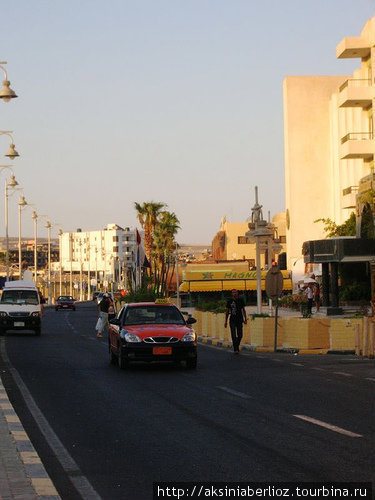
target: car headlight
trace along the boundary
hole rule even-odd
[[[127,342],[134,343],[142,342],[139,336],[133,333],[131,333],[124,329],[121,329],[120,333],[120,337]]]
[[[2,311],[0,313],[0,317],[6,317],[8,314],[6,312]]]
[[[41,314],[37,311],[31,313],[31,317],[39,317],[40,315]]]
[[[192,342],[196,340],[196,335],[194,330],[191,330],[191,331],[185,334],[184,335],[181,340],[183,342]]]

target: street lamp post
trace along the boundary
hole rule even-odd
[[[91,272],[90,267],[90,255],[91,251],[90,238],[90,233],[86,233],[86,253],[88,265],[88,273],[87,292],[87,298],[88,302],[90,300],[91,292],[90,273]]]
[[[15,178],[14,174],[10,165],[2,165],[0,168],[0,172],[6,169],[10,169],[12,173],[11,176],[10,181],[5,180],[4,199],[4,204],[5,208],[4,210],[5,228],[6,250],[6,281],[9,281],[9,245],[8,222],[8,200],[9,196],[8,192],[10,187],[14,193],[17,185],[18,187],[18,183]]]
[[[19,274],[19,278],[21,281],[22,277],[22,249],[21,228],[21,215],[22,209],[26,207],[27,203],[24,196],[21,196],[19,201],[18,204],[18,230],[19,228],[18,235],[18,252]]]
[[[261,273],[261,243],[267,240],[272,233],[267,227],[267,221],[263,220],[262,206],[258,202],[258,188],[256,185],[255,190],[255,204],[252,208],[252,213],[250,221],[248,225],[250,231],[246,232],[246,237],[248,237],[255,242],[256,248],[256,267],[257,289],[257,313],[261,315],[262,307]]]
[[[10,88],[10,81],[8,80],[8,76],[7,71],[4,66],[8,62],[4,61],[0,61],[0,68],[3,72],[4,76],[3,86],[0,90],[0,97],[4,102],[8,102],[12,99],[18,97],[14,91]]]
[[[95,273],[96,287],[96,291],[98,287],[98,263],[97,259],[98,249],[96,245],[95,247]]]
[[[37,232],[38,216],[36,211],[34,210],[32,213],[32,218],[34,221],[34,267],[35,283],[37,286]]]
[[[59,294],[61,297],[62,293],[62,236],[63,232],[60,228],[59,230],[59,273]]]
[[[80,253],[80,297],[79,295],[80,299],[78,300],[82,301],[83,299],[82,289],[83,287],[83,283],[82,262],[82,241],[80,237],[79,241]]]
[[[73,262],[73,237],[72,233],[69,233],[69,245],[70,265],[70,283],[69,288],[71,297],[73,294],[73,274],[72,269],[73,265],[72,260]]]
[[[47,228],[48,244],[48,267],[47,271],[48,289],[48,302],[49,306],[52,302],[51,291],[51,226],[52,226],[50,221],[48,219],[45,226]]]
[[[19,153],[15,150],[15,146],[12,133],[11,131],[0,131],[0,135],[5,135],[11,138],[11,143],[8,151],[5,156],[11,159],[15,159],[15,158],[19,157]]]
[[[178,245],[176,241],[176,260],[175,258],[176,266],[176,293],[177,303],[177,307],[180,308],[180,303],[179,284],[179,278],[178,259]]]

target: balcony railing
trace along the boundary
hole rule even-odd
[[[341,144],[343,144],[348,141],[355,140],[370,140],[374,139],[374,134],[371,132],[351,132],[341,138]]]
[[[371,86],[371,79],[347,79],[339,88],[340,92],[349,87],[366,87]]]

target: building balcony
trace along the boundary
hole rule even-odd
[[[370,191],[371,191],[375,190],[375,174],[373,173],[372,173],[360,179],[359,184],[359,189],[358,191],[360,195],[362,195]]]
[[[346,37],[337,45],[336,50],[336,58],[362,58],[366,57],[370,54],[371,48],[371,42],[365,38],[359,37]]]
[[[350,133],[345,136],[341,139],[340,158],[343,159],[363,159],[370,160],[374,157],[375,153],[375,142],[372,133],[368,132],[360,132],[358,133]]]
[[[375,87],[371,86],[371,79],[348,79],[344,84],[340,86],[339,103],[339,107],[359,107],[366,108],[372,105],[372,100],[375,99]]]
[[[341,205],[343,209],[351,209],[356,207],[356,199],[358,191],[358,186],[351,186],[345,189],[344,189],[342,194],[343,194],[341,202]]]

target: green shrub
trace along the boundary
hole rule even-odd
[[[294,310],[300,310],[301,306],[302,305],[307,304],[307,296],[304,294],[287,294],[289,295],[285,295],[279,299],[279,306],[293,309]]]
[[[215,314],[222,313],[226,312],[226,300],[220,299],[222,300],[199,302],[201,303],[197,304],[196,309],[205,312],[211,312]]]
[[[370,288],[367,282],[352,282],[340,288],[340,300],[347,301],[354,300],[352,301],[368,300],[370,293]]]
[[[139,289],[141,290],[134,291],[129,293],[123,297],[119,299],[121,303],[146,302],[155,302],[156,298],[157,298],[155,293],[152,290],[148,289]]]

